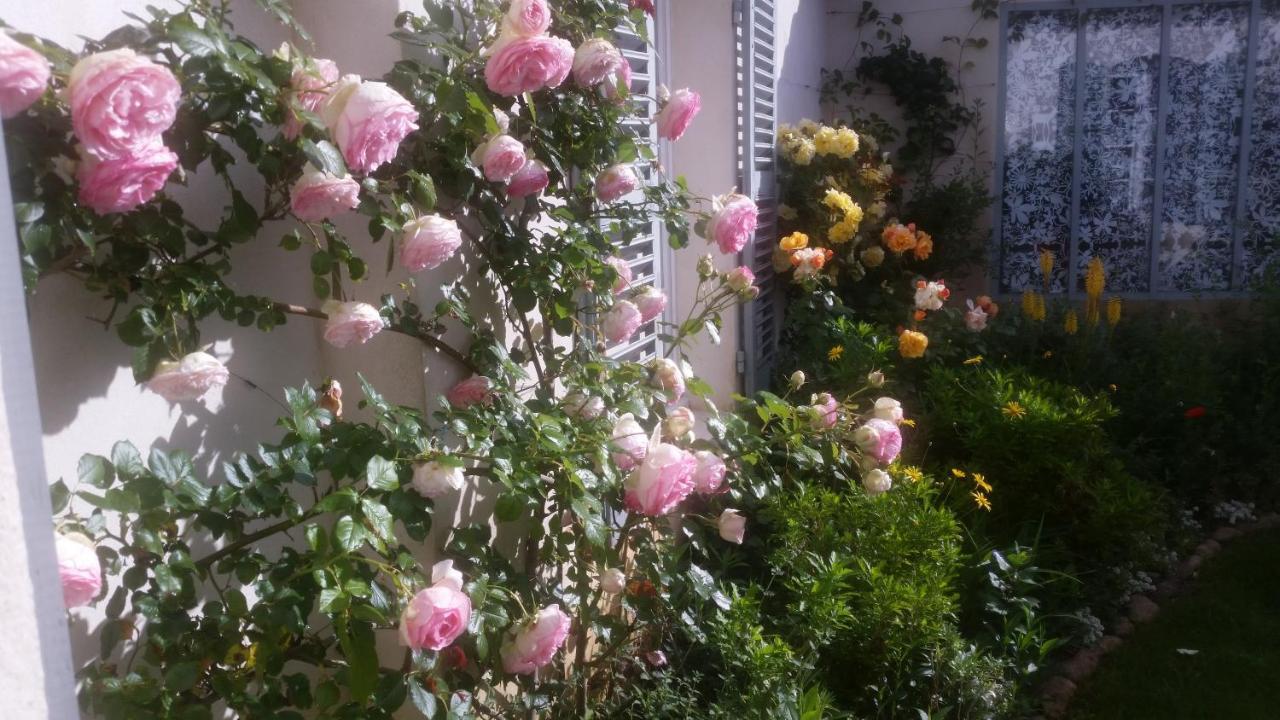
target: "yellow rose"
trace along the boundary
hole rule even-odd
[[[823,126],[814,134],[814,143],[818,154],[825,155],[831,155],[836,154],[838,145],[838,132],[833,128],[827,126]]]
[[[835,154],[842,159],[846,159],[850,158],[857,152],[859,145],[859,139],[857,134],[853,130],[846,128],[841,128],[836,132],[835,147]]]
[[[898,340],[899,344],[899,351],[902,357],[909,359],[919,358],[924,355],[928,345],[928,337],[922,333],[910,330],[904,330],[900,335]]]
[[[781,239],[778,246],[783,250],[788,252],[808,247],[809,239],[806,234],[797,231]]]

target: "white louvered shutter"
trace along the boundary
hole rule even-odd
[[[760,210],[758,230],[754,239],[742,252],[742,263],[754,270],[760,289],[760,297],[742,308],[742,343],[738,365],[748,392],[767,388],[776,363],[783,312],[785,289],[772,267],[772,252],[776,237],[776,181],[774,149],[776,116],[775,9],[774,0],[734,0],[737,59],[738,168],[740,192],[754,199]]]
[[[645,110],[623,123],[636,139],[637,146],[659,147],[656,126],[649,121],[657,109],[654,100],[659,82],[657,53],[652,45],[632,32],[619,29],[615,43],[632,66],[631,102]],[[666,251],[665,232],[660,221],[654,219],[649,230],[630,241],[620,252],[633,271],[633,288],[652,285],[662,290],[671,298],[667,268],[669,255]],[[661,355],[663,351],[655,321],[640,327],[630,342],[611,349],[610,355],[619,359],[642,362]],[[645,183],[655,182],[655,173],[648,158],[638,157],[635,166],[637,173]],[[648,19],[648,35],[651,40],[657,41],[655,23]],[[642,201],[641,192],[627,198]],[[666,319],[669,309],[658,319]]]

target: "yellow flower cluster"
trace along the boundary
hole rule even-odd
[[[859,137],[853,130],[846,128],[837,129],[827,126],[821,126],[814,135],[814,142],[818,154],[825,155],[833,155],[842,159],[849,159],[856,153],[859,147]]]
[[[1039,266],[1042,276],[1042,282],[1047,294],[1049,291],[1052,271],[1054,266],[1055,257],[1052,251],[1046,249],[1041,251],[1039,258]]]
[[[828,230],[828,237],[832,243],[841,244],[849,242],[855,235],[863,217],[863,212],[860,206],[845,192],[834,189],[828,189],[823,203],[834,212],[842,214],[842,218]]]
[[[1022,311],[1025,318],[1032,321],[1042,321],[1045,319],[1047,312],[1046,304],[1044,296],[1033,290],[1028,289],[1023,292],[1021,303]]]
[[[816,155],[833,156],[842,159],[850,159],[856,154],[860,146],[860,140],[856,132],[848,128],[838,128],[818,124],[806,118],[800,122],[798,128],[783,124],[778,129],[778,148],[783,158],[797,165],[804,166],[810,165]]]
[[[1106,312],[1108,324],[1113,328],[1120,322],[1122,313],[1122,302],[1120,298],[1114,296],[1109,298],[1106,307]]]
[[[898,339],[899,351],[903,358],[911,359],[920,358],[925,354],[929,341],[928,337],[924,334],[913,330],[903,330]]]
[[[1078,317],[1074,309],[1067,310],[1064,320],[1064,329],[1067,335],[1075,335],[1078,331],[1079,328]]]
[[[976,506],[982,510],[990,511],[992,507],[988,497],[993,490],[992,485],[987,482],[984,475],[980,473],[974,472],[970,478],[974,485],[974,489],[969,493],[974,500]],[[951,472],[954,477],[958,479],[963,479],[969,476],[966,472],[958,468],[952,468]]]

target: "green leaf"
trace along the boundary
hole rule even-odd
[[[340,151],[329,141],[323,140],[318,143],[305,138],[302,143],[303,153],[311,164],[324,171],[339,177],[347,176],[347,169]]]
[[[363,514],[373,528],[377,536],[388,543],[394,540],[393,517],[384,505],[370,498],[361,498],[361,509]]]
[[[116,471],[122,479],[131,480],[141,477],[146,471],[139,453],[135,446],[127,441],[119,441],[113,445],[111,454],[112,462]]]
[[[179,17],[172,22],[168,29],[168,34],[183,51],[195,56],[205,56],[217,54],[226,54],[226,49],[220,38],[213,37],[201,30],[190,20],[184,17]]]
[[[378,490],[389,491],[397,489],[400,485],[396,466],[393,462],[375,454],[368,462],[366,468],[366,476],[369,487]]]
[[[175,692],[184,692],[194,687],[200,675],[200,663],[196,661],[186,661],[171,665],[165,673],[165,685],[168,690]]]
[[[70,498],[70,491],[62,480],[58,480],[50,486],[50,491],[52,511],[55,515],[64,511],[69,504]]]
[[[361,525],[351,516],[347,515],[339,519],[334,527],[333,536],[339,547],[347,552],[354,552],[362,546],[365,540],[365,532]]]
[[[364,701],[375,689],[378,677],[378,662],[375,644],[375,636],[370,626],[364,623],[354,623],[350,628],[342,627],[337,630],[342,650],[348,661],[348,684],[352,698],[359,702]]]
[[[354,509],[358,503],[358,496],[353,488],[345,487],[325,497],[316,505],[316,509],[321,512],[325,512],[344,511]]]
[[[324,588],[319,595],[319,608],[322,612],[331,613],[337,613],[346,609],[349,604],[350,597],[340,588]]]
[[[168,565],[160,564],[154,568],[154,576],[157,587],[162,593],[171,594],[175,594],[181,591],[181,582],[173,573],[172,569]]]
[[[435,716],[437,709],[437,698],[417,681],[412,675],[406,678],[410,697],[413,704],[425,717],[429,719]]]
[[[506,493],[499,497],[495,505],[495,514],[498,520],[504,522],[512,522],[526,515],[527,504],[524,497],[516,493]]]
[[[78,464],[77,472],[79,482],[105,489],[111,485],[115,478],[115,473],[110,461],[103,457],[91,454],[87,454],[82,456]]]

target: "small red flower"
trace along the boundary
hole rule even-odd
[[[1203,417],[1207,414],[1207,409],[1201,405],[1197,405],[1187,409],[1184,413],[1184,417],[1188,419],[1195,419]]]

